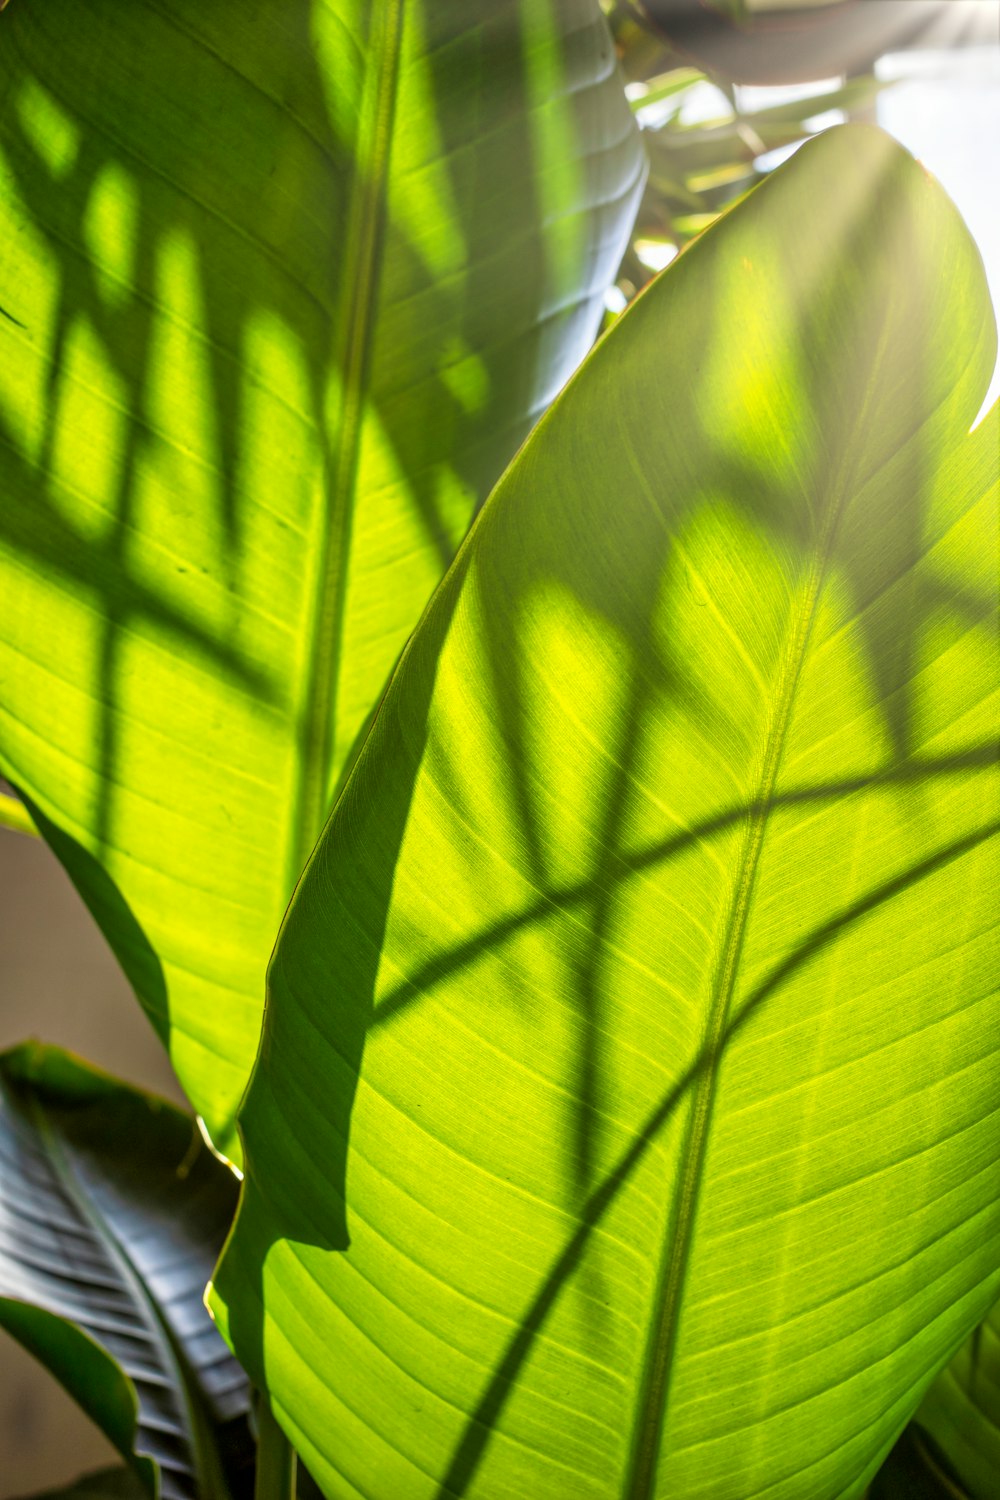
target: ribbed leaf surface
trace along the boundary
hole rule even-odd
[[[229,1130],[258,1042],[265,966],[286,901],[399,652],[481,500],[531,424],[590,345],[629,230],[644,166],[598,0],[145,0],[51,0],[11,7],[0,24],[0,595],[0,768],[44,814],[43,828],[93,909],[163,1037],[186,1090],[220,1142]]]
[[[622,317],[541,423],[497,488],[402,661],[360,762],[297,891],[272,962],[265,1038],[243,1118],[249,1171],[240,1213],[214,1287],[215,1314],[329,1496],[709,1500],[857,1500],[938,1368],[990,1306],[1000,1284],[1000,1006],[997,982],[997,412],[969,436],[995,360],[995,330],[979,257],[953,207],[925,172],[878,130],[850,127],[820,136],[691,247]]]
[[[252,1460],[252,1443],[246,1422],[250,1393],[243,1373],[220,1339],[203,1306],[203,1290],[235,1207],[236,1179],[208,1152],[193,1120],[173,1107],[91,1071],[57,1050],[30,1044],[0,1056],[0,1322],[50,1368],[153,1488],[157,1472],[163,1500],[198,1500],[231,1494],[230,1484]]]

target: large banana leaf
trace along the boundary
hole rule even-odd
[[[596,0],[160,0],[50,0],[10,7],[0,25],[0,769],[40,810],[43,825],[125,966],[191,1097],[219,1140],[228,1132],[257,1044],[267,959],[287,898],[394,661],[481,500],[525,432],[590,345],[631,223],[643,158]]]
[[[216,1333],[203,1307],[203,1291],[235,1206],[236,1180],[205,1146],[191,1116],[84,1066],[58,1049],[29,1044],[0,1055],[0,1323],[48,1367],[127,1459],[147,1492],[171,1500],[204,1500],[244,1494],[254,1449],[248,1426],[249,1390],[245,1376]]]
[[[878,130],[849,126],[818,138],[700,239],[628,310],[536,430],[499,485],[404,656],[364,751],[300,883],[272,960],[266,1028],[244,1115],[249,1179],[211,1303],[224,1330],[330,1497],[627,1497],[631,1500],[856,1500],[941,1365],[986,1311],[1000,1286],[1000,1034],[995,933],[1000,805],[996,760],[997,414],[969,435],[995,360],[995,329],[979,256],[952,206],[925,172]]]

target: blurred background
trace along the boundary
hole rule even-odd
[[[1000,307],[1000,204],[995,161],[1000,134],[1000,0],[644,0],[608,0],[606,6],[628,93],[649,149],[650,178],[631,246],[607,301],[608,321],[695,236],[811,135],[849,118],[877,122],[908,147],[942,183],[962,213],[983,255],[996,307]],[[181,1096],[164,1053],[86,909],[48,848],[34,835],[0,827],[0,951],[3,955],[0,1048],[34,1037],[67,1047],[117,1075],[179,1101]],[[0,1332],[0,1500],[32,1494],[114,1461],[113,1450],[45,1372]],[[996,373],[987,404],[1000,392]]]

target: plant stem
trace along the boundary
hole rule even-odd
[[[258,1436],[257,1461],[254,1495],[256,1500],[294,1500],[296,1488],[297,1455],[275,1419],[268,1397],[261,1391],[258,1401],[257,1414]]]

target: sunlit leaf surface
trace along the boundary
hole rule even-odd
[[[89,1069],[56,1049],[29,1044],[0,1056],[0,1324],[29,1348],[63,1384],[134,1467],[151,1495],[158,1483],[163,1500],[237,1500],[252,1462],[247,1380],[212,1326],[202,1303],[204,1288],[236,1203],[235,1178],[207,1149],[191,1116]]]
[[[0,769],[41,810],[43,826],[113,943],[193,1100],[219,1141],[226,1137],[256,1049],[267,959],[290,890],[399,652],[481,500],[524,434],[590,345],[630,227],[644,164],[597,0],[162,0],[162,4],[50,0],[9,8],[0,35]]]
[[[995,934],[998,868],[996,412],[970,435],[995,360],[995,330],[980,260],[954,209],[924,170],[876,129],[849,127],[820,136],[698,241],[623,315],[504,476],[403,659],[364,752],[293,901],[272,963],[265,1039],[243,1118],[249,1173],[240,1215],[213,1292],[218,1320],[330,1497],[857,1500],[936,1373],[1000,1289],[1000,1031]]]

